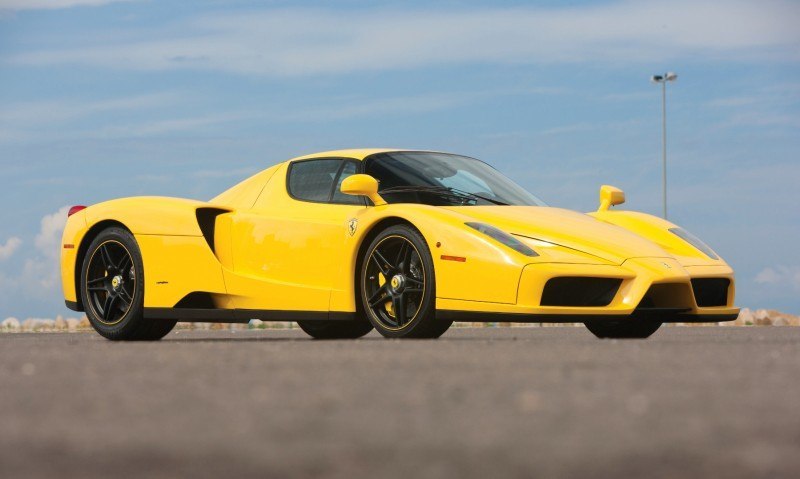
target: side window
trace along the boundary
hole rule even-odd
[[[333,191],[332,202],[336,203],[364,205],[363,199],[357,196],[349,195],[343,193],[339,190],[344,179],[352,175],[357,173],[357,163],[354,161],[346,161],[342,167],[341,171]]]
[[[287,184],[290,195],[297,199],[306,201],[345,204],[364,205],[364,200],[359,197],[341,193],[340,187],[343,180],[357,172],[358,163],[354,160],[332,159],[320,159],[316,160],[303,160],[291,164]]]
[[[328,202],[335,178],[343,161],[336,159],[321,159],[319,160],[309,160],[292,163],[290,167],[289,177],[287,185],[290,195],[298,199],[303,200],[317,202]]]

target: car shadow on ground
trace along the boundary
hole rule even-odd
[[[467,341],[481,341],[486,342],[486,338],[472,337],[452,337],[448,338],[444,337],[437,339],[394,339],[378,337],[372,337],[353,339],[317,339],[309,337],[288,338],[286,337],[232,337],[230,338],[164,338],[158,343],[201,343],[205,342],[212,343],[239,342],[288,342],[313,343],[350,342],[398,342],[402,343],[411,342],[419,342],[454,341],[464,342]],[[501,339],[492,339],[492,341],[514,341],[518,338],[503,338]]]

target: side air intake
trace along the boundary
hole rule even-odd
[[[214,237],[216,218],[217,216],[228,212],[227,210],[216,208],[198,208],[196,211],[196,216],[199,227],[208,245],[212,252],[215,252],[215,245]]]
[[[610,304],[621,284],[622,280],[615,278],[569,277],[558,277],[548,280],[544,288],[541,302],[541,306],[589,307],[602,307]]]

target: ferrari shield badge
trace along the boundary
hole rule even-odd
[[[351,237],[356,233],[358,223],[358,219],[354,218],[353,218],[348,221],[348,231]]]

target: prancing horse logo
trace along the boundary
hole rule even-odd
[[[355,232],[356,233],[358,221],[356,218],[355,218],[348,220],[348,231],[350,235],[350,236],[354,236]]]

